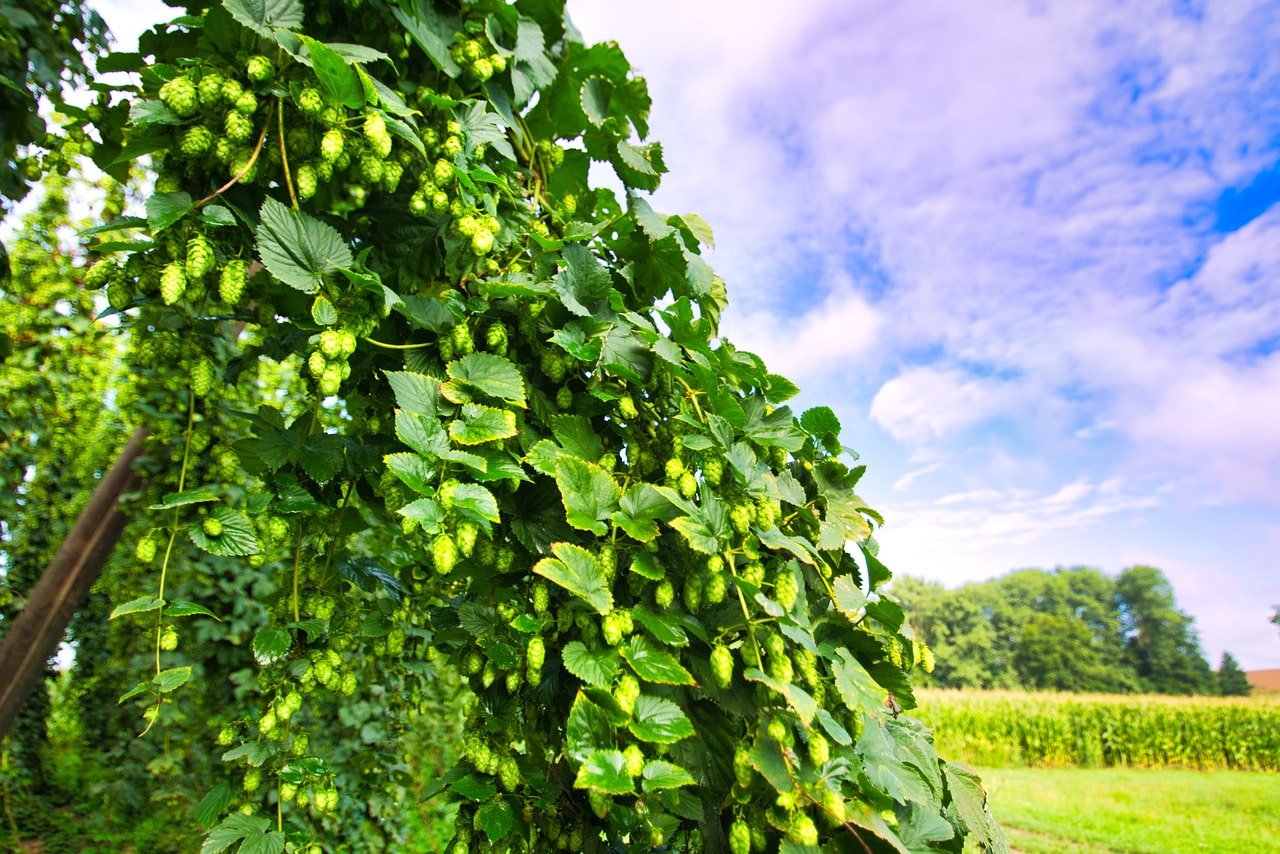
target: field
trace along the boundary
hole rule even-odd
[[[1255,695],[1280,694],[1280,668],[1250,671],[1246,674]]]
[[[1121,769],[989,769],[982,772],[996,816],[1005,827],[1014,848],[1027,854],[1111,854],[1115,852],[1150,852],[1154,854],[1179,854],[1183,852],[1210,852],[1262,854],[1280,851],[1280,774],[1253,772]]]
[[[920,691],[917,716],[935,729],[940,754],[982,767],[1131,767],[1263,771],[1280,771],[1280,697],[1231,698],[1088,695],[1012,692]]]

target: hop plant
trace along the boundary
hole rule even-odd
[[[260,55],[253,55],[247,60],[245,67],[246,75],[250,81],[258,84],[269,82],[274,76],[274,66],[268,57]]]
[[[177,302],[186,290],[187,284],[187,279],[185,274],[184,265],[178,262],[171,262],[164,267],[160,277],[160,292],[163,302],[167,305],[171,305]]]
[[[215,71],[206,71],[202,76],[197,85],[197,92],[200,105],[206,109],[215,107],[223,100],[222,89],[225,79],[221,74]]]
[[[179,142],[179,150],[187,158],[193,159],[203,156],[214,144],[214,135],[210,130],[202,125],[195,125],[182,132]]]
[[[204,397],[214,388],[215,374],[213,363],[208,358],[200,358],[193,363],[189,372],[189,382],[192,393],[198,397]],[[217,534],[210,533],[206,525],[205,532],[212,536],[216,536],[221,533],[221,523],[211,518],[206,520],[207,523],[215,523],[217,527]]]
[[[199,108],[199,103],[196,85],[185,74],[173,78],[162,85],[159,91],[159,96],[162,102],[178,116],[185,118],[195,115]]]
[[[185,271],[188,281],[193,281],[201,279],[214,267],[215,259],[214,248],[207,238],[202,235],[197,234],[188,241],[186,252]]]
[[[230,307],[238,304],[246,286],[247,262],[240,259],[231,259],[224,265],[219,278],[219,298]]]
[[[345,145],[342,132],[336,128],[332,128],[324,133],[321,139],[319,150],[323,161],[331,164],[336,162],[343,154]]]
[[[379,157],[384,158],[390,155],[393,143],[384,119],[379,113],[370,113],[363,122],[363,134]]]
[[[295,100],[299,110],[305,115],[312,117],[318,117],[324,108],[324,103],[320,92],[312,87],[307,87],[300,90]]]
[[[226,115],[224,121],[224,128],[227,138],[234,143],[243,143],[249,140],[253,133],[253,125],[251,120],[242,113],[236,110],[230,110]]]

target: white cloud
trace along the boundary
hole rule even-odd
[[[959,369],[942,369],[931,367],[920,367],[910,369],[885,383],[871,401],[870,416],[896,438],[904,442],[922,444],[953,436],[966,428],[1016,408],[1022,393],[1017,384],[988,378],[979,378]]]

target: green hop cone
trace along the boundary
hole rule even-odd
[[[385,158],[390,154],[392,147],[392,140],[382,115],[378,113],[371,113],[365,118],[362,129],[365,137],[380,157]]]
[[[295,185],[299,200],[306,201],[314,196],[318,188],[318,176],[315,166],[309,163],[303,163],[297,169],[295,177]]]
[[[798,583],[793,572],[784,569],[779,575],[775,587],[775,600],[785,609],[789,611],[794,607],[798,596]]]
[[[686,471],[679,476],[677,483],[680,494],[687,499],[693,498],[697,491],[697,482],[694,476],[690,472]]]
[[[197,234],[188,241],[185,262],[185,271],[189,282],[201,279],[213,268],[215,261],[214,249],[209,240],[202,235]]]
[[[545,663],[545,643],[540,636],[534,636],[528,643],[526,654],[527,675],[530,686],[537,687],[541,681],[543,664]]]
[[[478,81],[485,82],[493,76],[494,70],[492,63],[488,58],[482,57],[475,60],[471,66],[471,71]]]
[[[670,581],[665,579],[656,586],[654,593],[654,598],[655,604],[662,608],[670,607],[674,599],[674,587]]]
[[[456,536],[456,540],[459,552],[465,557],[470,557],[475,548],[479,531],[478,526],[472,522],[463,522],[457,525]]]
[[[629,395],[624,395],[618,402],[619,413],[624,420],[631,421],[639,417],[639,413],[633,398]]]
[[[240,259],[231,259],[225,264],[219,278],[219,295],[221,300],[229,306],[237,305],[242,297],[247,282],[247,261]]]
[[[328,362],[322,352],[314,351],[309,355],[308,362],[308,370],[312,377],[318,380],[322,377],[328,366]]]
[[[209,71],[203,75],[197,85],[197,93],[199,102],[202,107],[209,108],[217,106],[222,99],[222,90],[225,80],[219,72]]]
[[[246,117],[252,116],[258,110],[258,101],[256,96],[251,92],[246,91],[237,98],[233,105],[233,110]]]
[[[738,785],[744,788],[750,786],[754,775],[754,768],[751,761],[750,754],[746,747],[740,745],[735,751],[733,762],[733,770],[735,779]]]
[[[722,688],[728,688],[732,682],[734,665],[732,652],[723,645],[718,645],[713,648],[710,658],[710,664],[717,684]]]
[[[495,322],[488,326],[485,333],[485,338],[486,348],[490,351],[498,355],[505,356],[509,349],[508,334],[505,325],[499,322]]]
[[[247,148],[242,148],[237,150],[228,167],[229,176],[242,182],[252,183],[258,174],[259,160],[254,158],[253,151]]]
[[[463,144],[461,138],[451,134],[444,142],[441,149],[443,154],[448,158],[453,159],[463,152]]]
[[[274,75],[274,66],[268,57],[260,55],[253,55],[246,62],[245,71],[249,80],[255,83],[264,83],[270,81]]]
[[[218,163],[225,164],[229,164],[234,155],[236,150],[236,145],[230,140],[224,137],[219,137],[215,139],[212,152],[214,158]]]
[[[509,792],[514,791],[518,785],[520,780],[520,774],[518,765],[514,757],[508,756],[502,759],[499,764],[498,773],[499,782],[503,789]]]
[[[458,557],[456,545],[450,536],[442,533],[433,540],[431,546],[431,555],[436,572],[442,575],[446,575],[451,572],[457,562]]]
[[[190,159],[196,159],[207,153],[214,144],[215,137],[211,131],[202,125],[195,125],[182,132],[179,141],[179,150],[182,155]]]
[[[202,530],[207,536],[215,538],[221,536],[223,529],[222,523],[219,519],[212,517],[206,517],[202,523]]]
[[[95,290],[107,285],[117,268],[113,261],[102,259],[87,269],[84,275],[83,284],[86,289]]]
[[[635,705],[641,693],[639,682],[629,674],[625,674],[620,679],[618,684],[615,688],[613,694],[615,701],[629,718],[634,711]]]
[[[244,89],[241,83],[235,79],[229,78],[222,83],[221,92],[222,101],[228,104],[235,104],[243,93]]]
[[[189,371],[189,382],[192,393],[198,397],[206,396],[213,388],[215,381],[215,373],[213,363],[206,358],[199,358],[191,367]],[[219,522],[219,534],[221,531],[221,526]],[[218,520],[206,520],[215,522]]]
[[[492,250],[494,243],[494,235],[488,230],[483,229],[475,232],[471,238],[471,243],[473,252],[478,255],[484,255]]]
[[[157,541],[148,535],[139,540],[135,548],[135,555],[138,560],[143,563],[151,563],[155,558],[157,551]]]
[[[324,371],[318,380],[318,389],[325,396],[332,396],[338,393],[342,379],[342,367],[338,364],[332,363],[327,365]]]
[[[133,299],[133,290],[129,282],[122,278],[113,281],[107,286],[106,293],[109,305],[118,311],[124,310]]]
[[[364,156],[360,162],[360,174],[362,180],[371,185],[379,185],[383,177],[384,163],[381,159],[375,156]]]
[[[160,99],[167,107],[180,117],[187,118],[192,116],[199,110],[199,103],[196,85],[186,75],[179,75],[162,85],[159,92]]]
[[[325,163],[333,164],[340,158],[344,151],[345,145],[342,132],[334,127],[325,132],[321,139],[319,149],[321,158]]]
[[[826,738],[819,733],[814,733],[809,737],[808,748],[809,757],[814,764],[819,767],[825,765],[830,758],[830,746]]]
[[[396,160],[385,161],[383,165],[382,186],[387,192],[394,193],[397,189],[403,177],[404,171],[404,166]]]
[[[225,115],[224,126],[226,137],[234,143],[243,143],[249,140],[253,132],[253,125],[250,119],[236,110],[231,110]]]
[[[313,87],[306,87],[301,90],[296,97],[295,101],[299,109],[303,114],[313,118],[320,115],[324,108],[324,103],[321,93]]]
[[[536,614],[545,614],[549,606],[549,599],[550,595],[548,586],[544,583],[537,583],[533,589],[533,607]]]
[[[787,831],[788,840],[800,846],[817,846],[819,839],[818,831],[812,819],[806,813],[800,812],[793,817]]]
[[[160,277],[160,292],[163,302],[167,305],[171,305],[177,302],[186,290],[187,282],[183,264],[179,262],[171,262],[164,267]]]
[[[489,61],[494,73],[501,73],[507,69],[507,58],[501,54],[496,53],[489,56]]]

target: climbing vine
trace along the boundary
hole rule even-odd
[[[138,506],[135,589],[112,612],[146,647],[125,701],[138,707],[143,739],[155,739],[206,709],[223,768],[195,810],[207,852],[317,850],[395,839],[389,806],[405,796],[404,741],[455,673],[465,716],[461,758],[420,795],[458,804],[451,850],[833,850],[960,851],[967,839],[987,850],[1007,849],[973,773],[936,756],[928,730],[899,711],[913,707],[908,671],[930,659],[881,585],[889,579],[872,535],[882,518],[853,492],[863,472],[830,409],[790,410],[797,387],[718,335],[727,290],[703,257],[713,232],[699,216],[658,214],[646,199],[665,170],[660,144],[648,140],[649,93],[616,44],[584,45],[556,0],[463,3],[222,0],[187,4],[187,13],[143,35],[138,53],[108,56],[98,70],[131,73],[82,110],[96,164],[122,180],[137,162],[150,163],[155,186],[138,212],[88,228],[96,259],[83,276],[132,343],[120,410],[151,430],[150,494]],[[237,608],[253,622],[250,671],[209,666],[210,628]],[[589,183],[592,163],[611,166],[623,194]],[[231,602],[211,585],[214,570],[241,584]],[[221,711],[183,697],[225,697]]]

